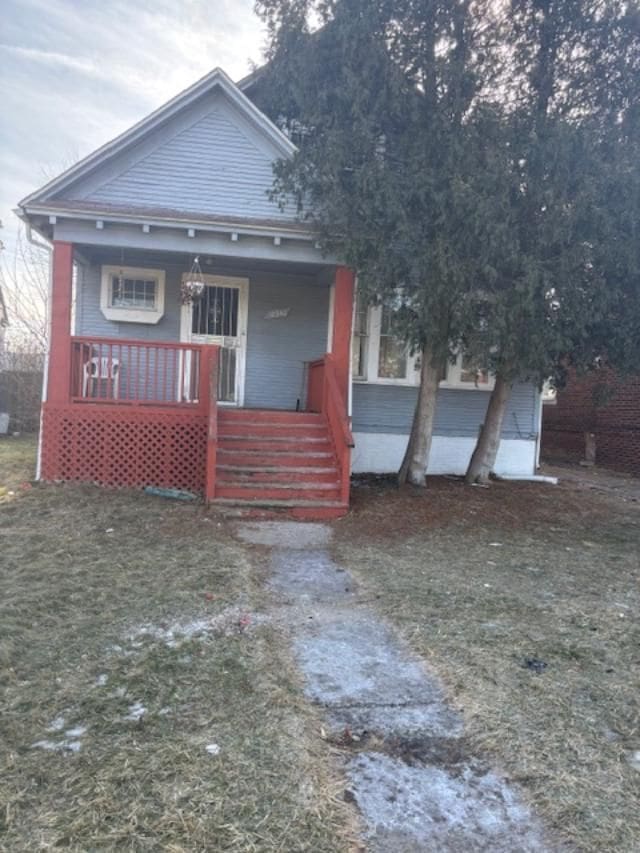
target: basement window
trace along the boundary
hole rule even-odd
[[[103,266],[101,281],[101,310],[106,319],[122,322],[156,324],[164,314],[165,276],[164,270],[114,266]]]

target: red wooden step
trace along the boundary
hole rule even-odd
[[[228,498],[216,498],[213,503],[221,507],[245,508],[250,510],[263,509],[269,511],[282,511],[294,518],[315,520],[336,518],[344,516],[348,511],[348,507],[338,501],[330,501],[312,500],[304,501],[278,500],[274,499],[259,501]]]
[[[340,487],[334,484],[301,484],[281,484],[257,483],[253,484],[220,482],[216,487],[216,497],[244,499],[254,501],[276,500],[301,501],[317,500],[324,501],[337,501],[340,496]]]
[[[327,436],[327,425],[323,423],[314,423],[310,424],[305,422],[292,424],[281,421],[274,423],[256,421],[218,421],[218,435],[249,435],[272,436],[294,436],[298,438],[318,438]]]
[[[297,424],[304,423],[310,424],[325,423],[323,416],[315,413],[274,410],[234,409],[219,407],[218,412],[218,423],[234,422],[291,423]]]
[[[219,441],[219,446],[226,450],[277,452],[290,452],[303,454],[321,452],[331,452],[331,446],[327,438],[299,438],[277,437],[243,436],[222,436]]]
[[[217,478],[219,482],[259,482],[280,483],[311,482],[338,483],[338,471],[333,467],[306,467],[278,466],[240,466],[223,464],[217,466]]]
[[[335,468],[335,458],[333,452],[306,452],[298,453],[280,449],[276,451],[228,449],[224,447],[218,447],[217,457],[219,464],[247,466],[254,465],[280,467],[318,467]]]

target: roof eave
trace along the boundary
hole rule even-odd
[[[95,222],[99,220],[104,222],[138,226],[149,225],[170,229],[225,233],[229,234],[236,233],[245,236],[265,237],[272,238],[278,236],[287,239],[309,242],[317,240],[317,236],[313,230],[299,227],[293,228],[287,223],[277,224],[244,223],[240,221],[227,220],[223,217],[200,219],[196,216],[180,217],[141,213],[120,213],[110,210],[101,210],[97,208],[92,210],[57,207],[54,203],[50,204],[34,202],[22,208],[20,218],[30,223],[30,216],[56,217],[61,220],[66,219]]]

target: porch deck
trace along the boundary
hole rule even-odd
[[[46,480],[94,482],[105,486],[138,488],[148,486],[175,488],[201,495],[206,501],[243,509],[286,512],[294,517],[321,518],[343,516],[349,505],[350,454],[353,444],[343,395],[339,391],[333,355],[329,354],[309,365],[305,411],[243,409],[219,405],[221,347],[212,345],[165,343],[123,339],[76,336],[70,338],[68,386],[57,385],[55,395],[44,404],[41,476]]]

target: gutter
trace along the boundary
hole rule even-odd
[[[41,250],[49,252],[49,275],[48,288],[45,323],[48,331],[50,328],[50,320],[53,268],[52,259],[53,247],[47,243],[40,241],[33,236],[31,224],[24,219],[26,236],[29,244]],[[46,401],[48,382],[49,358],[49,343],[47,342],[45,353],[43,369],[43,382],[41,398],[40,421],[38,439],[36,467],[35,478],[37,482],[41,479],[42,444],[43,438],[43,405]]]

